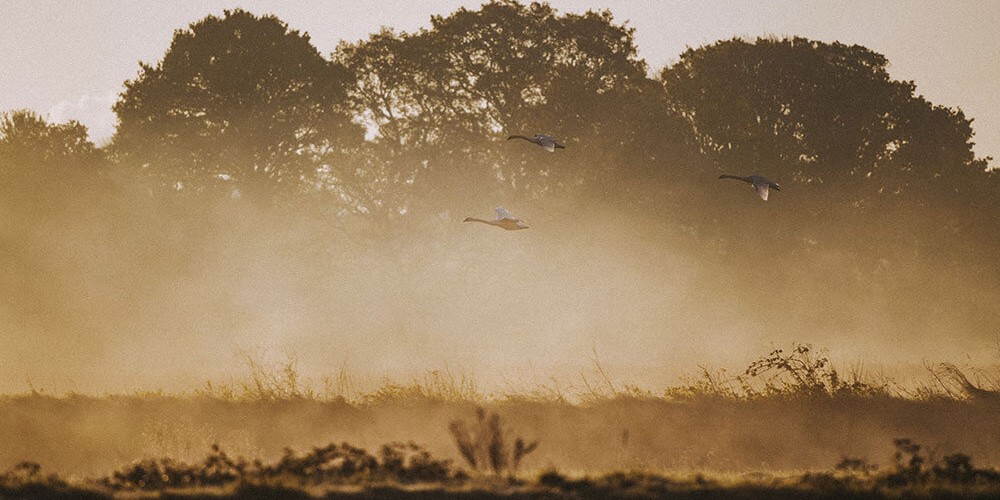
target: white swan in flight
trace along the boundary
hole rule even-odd
[[[769,189],[772,188],[779,191],[781,190],[780,185],[762,176],[755,174],[747,176],[739,176],[724,174],[720,175],[719,179],[737,179],[748,183],[753,186],[758,196],[765,201],[768,201]]]
[[[555,138],[547,135],[540,134],[536,134],[532,137],[528,137],[520,135],[510,135],[507,140],[518,139],[522,139],[533,143],[542,147],[546,150],[551,153],[555,151],[555,149],[563,149],[566,147],[558,143]]]
[[[472,217],[468,217],[462,222],[478,222],[503,228],[506,230],[514,230],[527,229],[528,227],[524,222],[516,218],[508,211],[502,207],[496,207],[497,218],[494,220],[486,220]]]

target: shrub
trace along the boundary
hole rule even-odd
[[[450,423],[449,428],[460,454],[475,471],[491,470],[494,475],[500,476],[505,470],[511,477],[515,474],[523,458],[535,450],[539,444],[537,440],[528,443],[521,437],[516,437],[512,448],[508,446],[508,438],[503,428],[499,414],[495,413],[487,413],[481,406],[476,413],[476,421],[470,425],[460,420],[455,420]]]
[[[382,447],[378,458],[361,448],[344,443],[317,447],[300,456],[288,448],[278,461],[272,464],[264,464],[257,460],[251,462],[241,457],[231,458],[216,445],[205,459],[197,464],[189,464],[167,458],[138,461],[100,480],[100,484],[115,490],[159,490],[178,487],[197,487],[252,483],[270,484],[290,480],[301,485],[348,484],[389,481],[402,483],[439,482],[463,478],[453,469],[451,460],[437,460],[416,443],[390,443]]]

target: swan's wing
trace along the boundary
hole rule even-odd
[[[508,211],[502,207],[496,207],[497,221],[505,219],[518,220]]]
[[[554,152],[556,146],[556,142],[554,138],[550,136],[542,134],[536,134],[533,138],[535,143],[542,147],[549,152]]]
[[[767,184],[753,184],[756,191],[757,195],[765,201],[767,201],[769,193],[769,188]]]
[[[719,179],[732,179],[739,180],[744,182],[748,182],[752,183],[752,182],[748,177],[744,177],[728,174],[723,174],[719,176]]]

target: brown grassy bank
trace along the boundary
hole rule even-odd
[[[590,471],[629,468],[732,471],[809,469],[828,466],[843,456],[859,456],[875,461],[885,458],[885,443],[896,437],[910,437],[943,452],[964,451],[989,464],[1000,463],[1000,406],[962,401],[912,401],[889,398],[839,397],[791,400],[779,399],[744,401],[706,398],[688,401],[622,398],[582,406],[547,402],[496,403],[489,405],[521,434],[542,444],[525,462],[527,469],[552,465],[561,469]],[[476,405],[458,402],[399,402],[361,408],[346,404],[305,400],[274,402],[234,402],[192,397],[140,396],[51,398],[43,396],[6,397],[0,404],[0,468],[30,459],[65,474],[94,474],[147,456],[169,456],[187,460],[200,455],[213,443],[246,455],[274,458],[285,448],[303,449],[320,442],[349,442],[372,447],[384,442],[413,440],[426,445],[436,455],[459,459],[447,429],[450,419],[471,417]]]
[[[889,460],[885,445],[895,438],[910,438],[927,446],[933,456],[962,451],[984,464],[1000,464],[1000,398],[995,387],[974,384],[954,366],[942,365],[931,370],[933,384],[905,391],[886,379],[878,382],[841,374],[807,346],[797,346],[791,353],[777,351],[760,359],[739,376],[705,374],[691,383],[655,394],[638,390],[590,387],[587,395],[572,403],[556,393],[515,394],[490,399],[457,383],[450,386],[388,385],[349,401],[341,397],[327,398],[300,388],[290,370],[285,378],[266,371],[255,371],[251,382],[238,391],[217,388],[192,395],[141,394],[100,396],[72,395],[57,397],[35,393],[0,397],[0,469],[30,460],[60,474],[92,476],[148,456],[195,460],[214,444],[239,455],[274,460],[287,448],[301,451],[319,443],[348,442],[367,449],[386,443],[416,441],[436,456],[461,461],[448,425],[452,420],[472,418],[479,405],[499,414],[510,431],[541,444],[522,464],[526,471],[552,466],[561,470],[584,472],[630,469],[721,472],[817,470],[849,456],[877,463]]]

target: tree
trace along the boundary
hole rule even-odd
[[[125,161],[142,167],[161,178],[166,185],[185,190],[199,190],[216,183],[236,190],[241,196],[266,197],[277,189],[299,189],[313,179],[318,168],[329,168],[336,155],[361,141],[360,128],[352,123],[344,107],[346,75],[343,68],[324,59],[310,42],[309,36],[290,29],[274,16],[257,17],[242,10],[226,11],[224,17],[209,16],[176,33],[164,58],[157,65],[141,64],[140,76],[126,83],[126,90],[114,107],[120,123],[112,147]]]
[[[88,138],[86,127],[75,121],[59,124],[51,124],[34,112],[27,110],[19,110],[0,114],[0,189],[5,192],[3,197],[7,204],[16,209],[24,209],[30,206],[42,205],[62,197],[67,189],[84,189],[86,182],[95,181],[102,169],[103,155]]]
[[[693,124],[703,152],[727,170],[746,171],[764,169],[776,176],[813,185],[825,184],[826,193],[839,184],[836,195],[849,197],[848,202],[859,202],[882,193],[893,193],[916,179],[914,171],[951,170],[953,175],[985,170],[985,161],[973,158],[970,122],[958,111],[932,105],[916,95],[914,83],[892,80],[887,71],[887,58],[864,47],[814,41],[796,37],[783,39],[757,39],[754,43],[735,38],[685,52],[678,63],[663,70],[660,77],[674,107]]]
[[[65,325],[65,312],[80,304],[67,305],[59,287],[72,268],[64,258],[76,252],[96,233],[94,221],[104,221],[108,217],[92,216],[105,197],[109,184],[103,155],[88,138],[87,128],[75,121],[54,125],[30,110],[0,113],[0,255],[0,295],[5,296],[3,327],[25,332],[37,332]],[[93,261],[94,253],[86,256]]]
[[[702,153],[721,171],[760,172],[805,195],[796,198],[796,214],[782,214],[793,231],[773,232],[771,238],[777,247],[805,255],[811,245],[852,250],[872,269],[888,256],[918,255],[956,264],[980,253],[969,234],[984,234],[979,215],[991,209],[987,162],[973,155],[971,122],[960,110],[934,105],[915,93],[914,83],[894,80],[887,74],[888,59],[864,47],[794,38],[749,40],[733,39],[686,51],[677,63],[663,70],[660,76],[672,107],[690,122]],[[729,217],[713,216],[729,241],[754,241],[751,222],[738,214]],[[956,253],[957,240],[970,245]],[[960,241],[954,237],[957,232],[966,235]]]
[[[432,17],[430,28],[409,35],[383,31],[355,44],[341,44],[334,58],[352,70],[358,80],[352,91],[353,108],[372,128],[386,163],[393,164],[404,180],[426,196],[502,197],[528,199],[562,190],[574,190],[613,171],[639,135],[650,133],[633,126],[635,115],[646,115],[663,91],[649,83],[644,62],[638,59],[632,29],[614,23],[609,11],[559,15],[548,3],[524,4],[508,0],[487,2],[478,10],[461,9],[449,15]],[[557,155],[540,157],[537,151],[504,143],[508,134],[553,134],[571,146]]]
[[[71,160],[91,163],[99,157],[98,151],[88,137],[86,127],[75,121],[70,121],[63,124],[50,124],[42,117],[30,110],[19,110],[0,114],[0,171],[6,177],[17,175],[31,175],[31,171],[43,168],[52,168]]]

